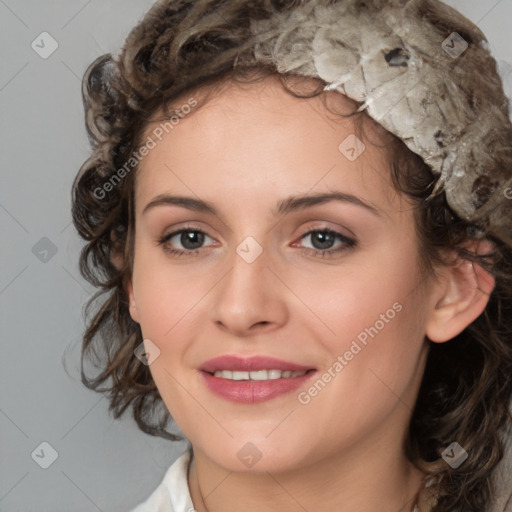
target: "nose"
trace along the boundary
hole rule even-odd
[[[288,320],[287,294],[288,290],[279,277],[277,272],[271,269],[268,253],[264,250],[253,262],[248,262],[236,252],[232,259],[232,267],[214,289],[215,291],[212,298],[214,302],[213,313],[213,322],[223,331],[237,337],[244,337],[269,332],[283,326]]]

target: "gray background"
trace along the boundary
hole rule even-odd
[[[159,483],[168,467],[185,447],[141,433],[129,414],[115,422],[108,413],[106,399],[80,384],[79,370],[80,338],[83,329],[82,308],[93,291],[79,276],[77,261],[81,243],[71,224],[70,209],[70,190],[73,178],[89,151],[84,125],[81,97],[81,78],[88,64],[98,56],[108,52],[117,53],[130,29],[150,7],[152,0],[0,0],[1,69],[0,74],[0,162],[1,176],[0,199],[0,305],[2,356],[0,360],[0,512],[127,511],[145,498]],[[447,3],[456,7],[482,28],[498,61],[508,95],[512,98],[512,0],[452,0]],[[34,40],[40,45],[39,52],[49,51],[52,43],[46,35],[43,49],[39,35],[47,31],[58,44],[58,49],[45,60],[30,46]],[[51,460],[51,450],[39,445],[48,442],[59,455],[46,470],[37,465]],[[63,355],[67,361],[68,374],[62,363]]]

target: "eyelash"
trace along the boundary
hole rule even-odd
[[[328,258],[335,254],[354,248],[357,244],[355,240],[329,228],[317,228],[304,233],[300,238],[300,240],[314,233],[323,233],[335,236],[343,242],[343,245],[335,249],[328,249],[324,250],[308,248],[303,248],[303,251],[309,254],[312,254],[317,257],[325,258],[326,253]],[[190,227],[186,227],[165,235],[158,240],[158,245],[164,246],[164,249],[168,254],[179,257],[184,255],[193,256],[198,255],[204,248],[189,250],[174,249],[166,246],[167,242],[176,235],[185,232],[201,233],[208,237],[210,235],[199,229]]]

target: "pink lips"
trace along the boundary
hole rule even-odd
[[[257,356],[246,358],[226,355],[212,359],[201,365],[199,369],[208,388],[215,394],[233,402],[249,404],[259,403],[292,391],[304,384],[317,371],[313,368],[265,356]],[[285,371],[301,371],[312,370],[301,376],[261,381],[232,380],[213,376],[214,372],[220,370],[245,371],[265,370],[274,369]]]

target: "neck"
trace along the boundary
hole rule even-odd
[[[300,510],[351,512],[355,510],[359,512],[412,512],[425,476],[406,459],[405,454],[397,460],[397,446],[386,445],[381,438],[339,453],[335,453],[314,463],[285,472],[241,473],[230,472],[219,466],[199,450],[195,449],[189,472],[189,488],[196,512],[218,512],[240,508],[241,503],[246,512],[272,511],[293,512]]]

